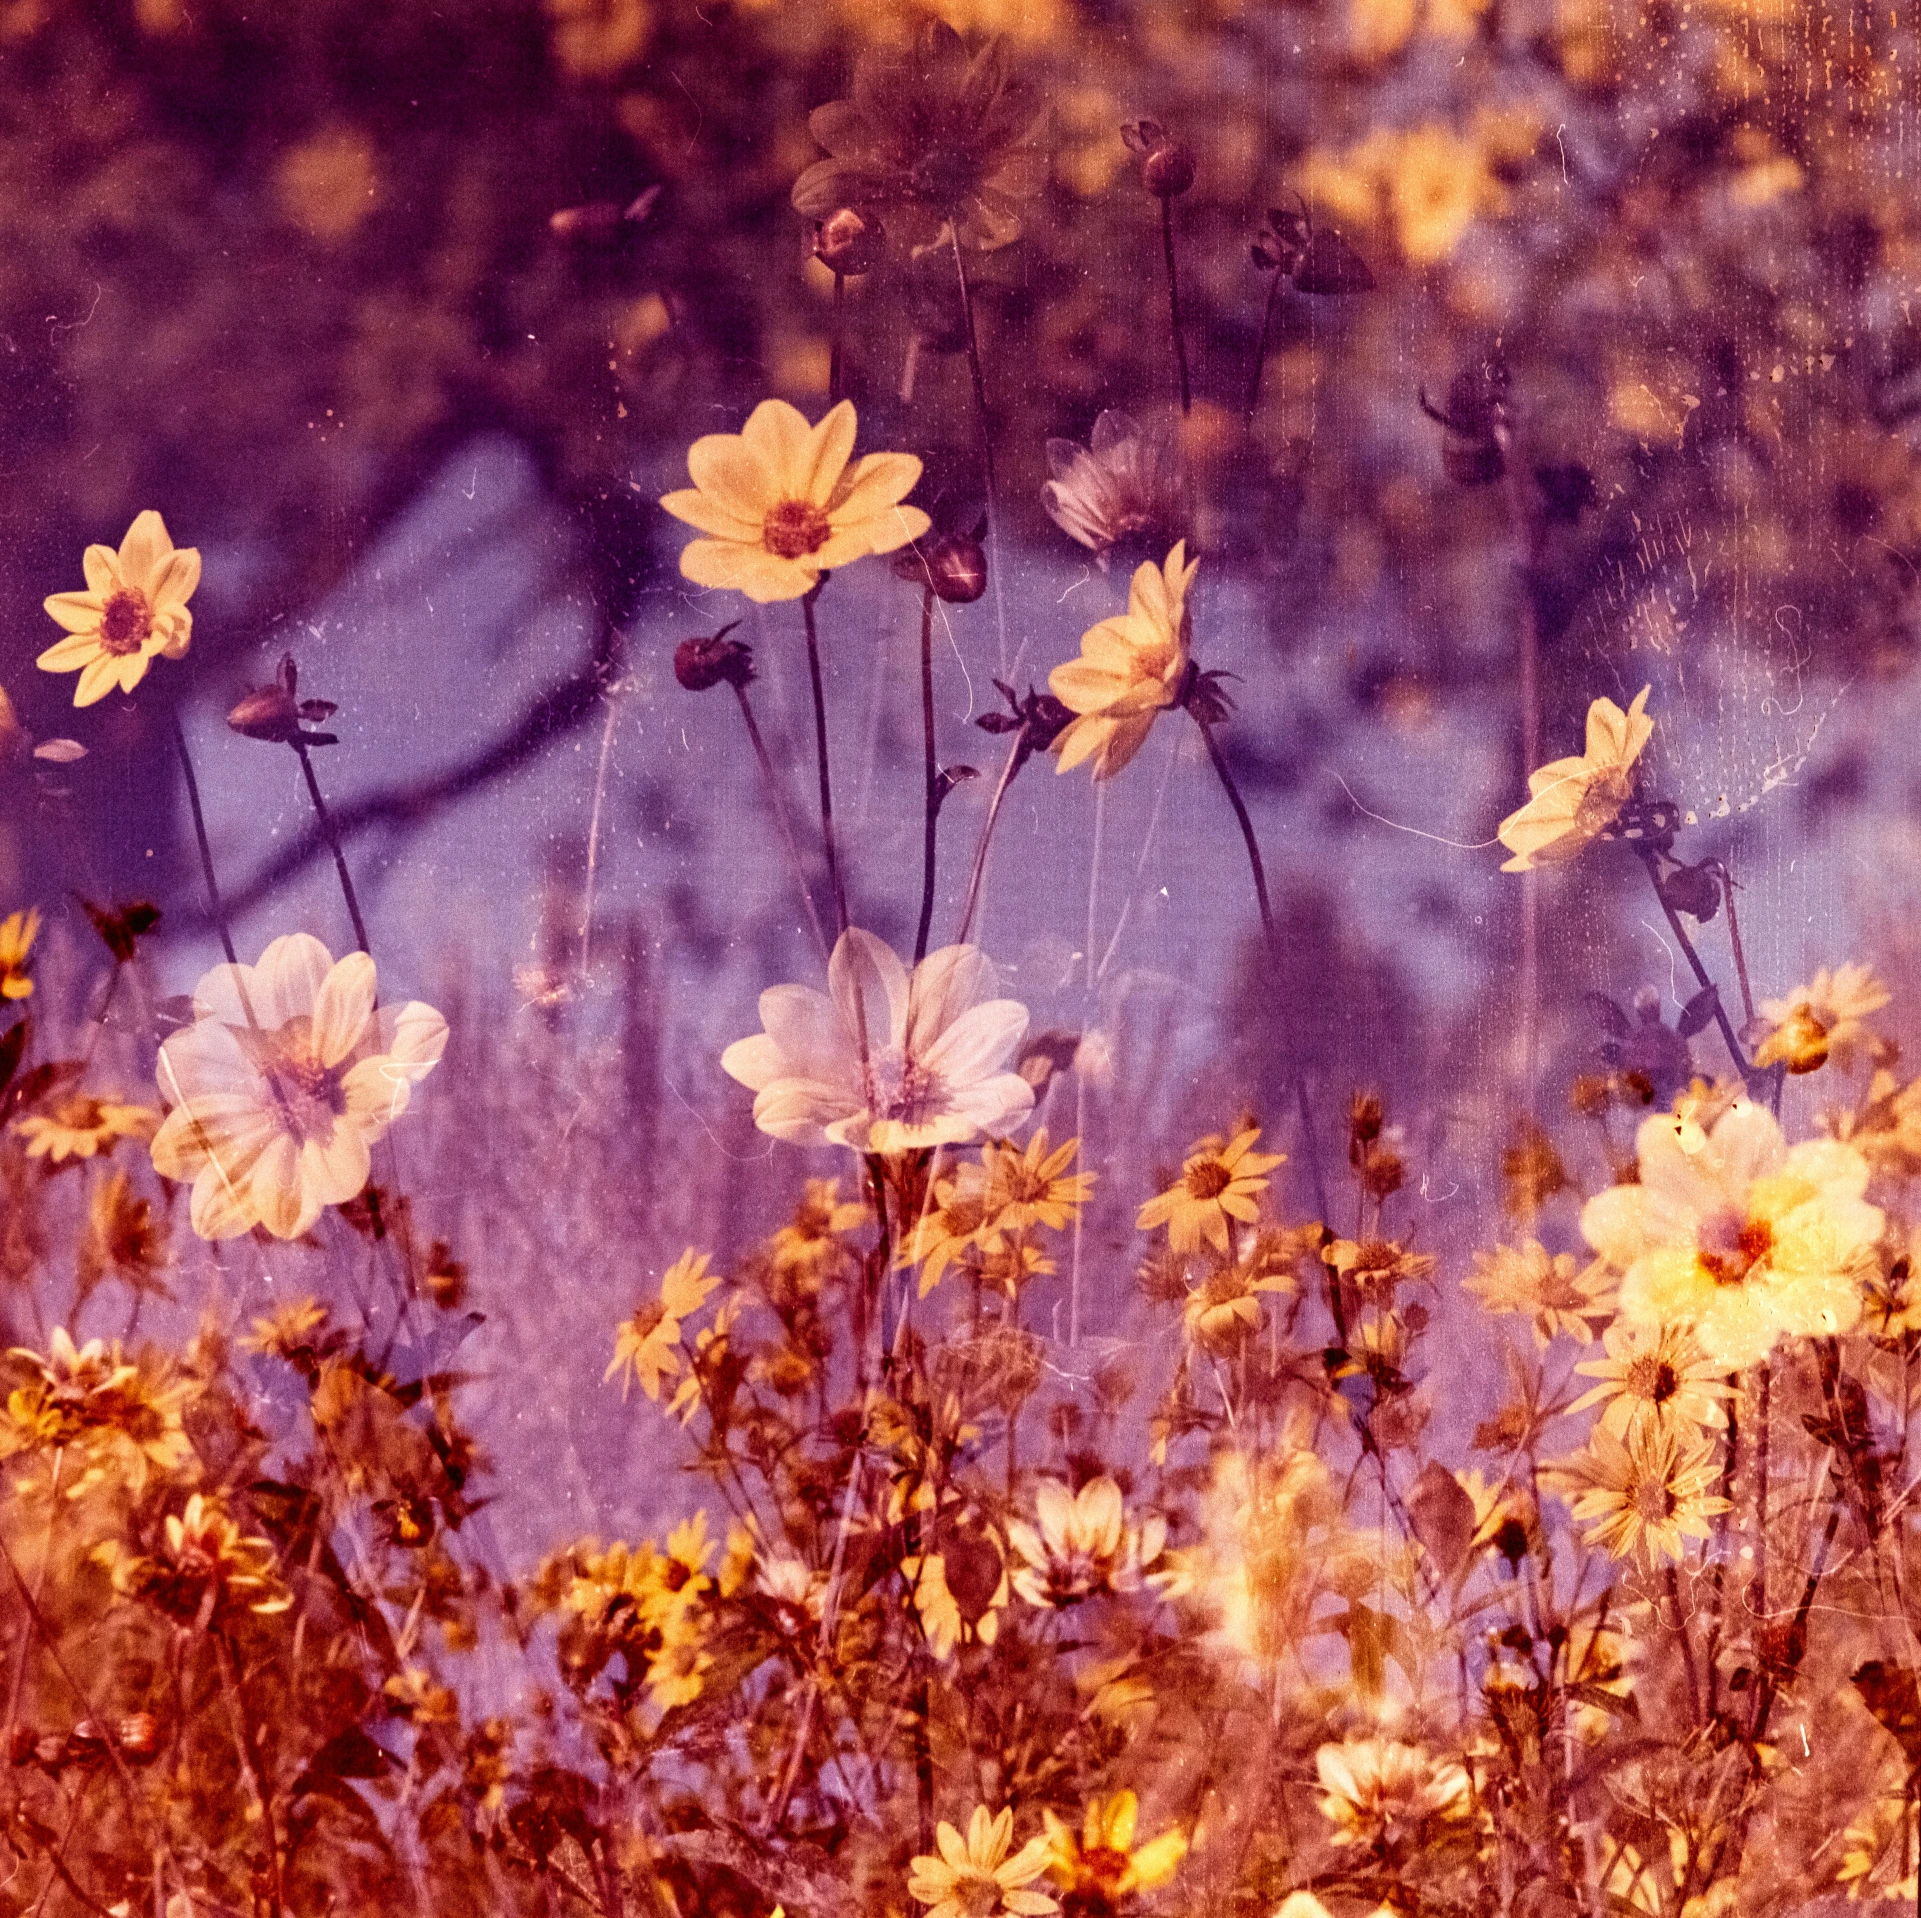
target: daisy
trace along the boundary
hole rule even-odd
[[[45,1156],[51,1163],[92,1158],[100,1152],[111,1152],[118,1138],[151,1138],[160,1124],[160,1112],[145,1105],[102,1099],[76,1092],[58,1101],[48,1113],[31,1115],[15,1122],[14,1130],[25,1140],[28,1158]]]
[[[852,460],[857,420],[852,402],[842,401],[813,426],[788,402],[770,399],[757,405],[740,434],[709,434],[694,441],[687,458],[693,487],[662,496],[661,507],[703,533],[681,552],[681,573],[699,586],[737,590],[761,603],[800,598],[815,587],[823,574],[866,555],[890,553],[925,535],[931,523],[923,511],[900,503],[921,478],[921,460],[908,454],[880,453]]]
[[[22,1000],[31,996],[35,987],[29,973],[31,950],[40,928],[41,916],[37,908],[26,908],[12,913],[0,922],[0,1001]]]
[[[1056,1231],[1064,1230],[1090,1197],[1097,1175],[1090,1171],[1068,1172],[1081,1143],[1074,1138],[1051,1150],[1046,1127],[1037,1130],[1024,1149],[1006,1141],[991,1141],[982,1147],[984,1237],[1002,1237],[1021,1233],[1037,1226]]]
[[[940,1283],[950,1267],[977,1267],[981,1227],[985,1221],[984,1176],[978,1166],[970,1162],[956,1167],[954,1177],[936,1182],[933,1207],[923,1211],[905,1237],[895,1262],[899,1268],[920,1264],[919,1296],[924,1298]]]
[[[1138,1530],[1127,1526],[1120,1486],[1105,1474],[1088,1482],[1078,1493],[1054,1478],[1040,1480],[1035,1495],[1037,1525],[1016,1519],[1009,1524],[1007,1537],[1024,1564],[1014,1575],[1013,1589],[1031,1605],[1050,1607],[1069,1605],[1104,1589],[1121,1589],[1137,1583],[1137,1567],[1157,1561],[1166,1542],[1166,1521],[1157,1514]]]
[[[1138,1799],[1132,1790],[1089,1799],[1080,1835],[1054,1813],[1043,1809],[1043,1820],[1051,1853],[1049,1871],[1064,1894],[1069,1912],[1088,1916],[1109,1912],[1134,1893],[1154,1890],[1171,1880],[1188,1850],[1187,1835],[1177,1827],[1138,1847],[1134,1844],[1138,1819]]]
[[[1170,1245],[1176,1252],[1197,1251],[1204,1241],[1225,1255],[1229,1249],[1229,1219],[1251,1224],[1259,1220],[1258,1196],[1270,1183],[1264,1175],[1285,1161],[1285,1155],[1262,1155],[1251,1150],[1260,1136],[1260,1128],[1248,1128],[1226,1142],[1211,1136],[1199,1142],[1184,1163],[1181,1176],[1172,1186],[1140,1207],[1136,1228],[1145,1232],[1166,1225]]]
[[[1833,1139],[1817,1139],[1786,1147],[1778,1124],[1765,1108],[1744,1098],[1735,1100],[1707,1132],[1665,1114],[1648,1117],[1637,1132],[1638,1183],[1611,1187],[1587,1201],[1580,1225],[1590,1244],[1622,1275],[1618,1306],[1624,1319],[1651,1325],[1690,1324],[1705,1359],[1722,1371],[1736,1370],[1765,1357],[1782,1334],[1812,1336],[1849,1332],[1861,1316],[1862,1288],[1883,1230],[1884,1214],[1863,1199],[1870,1167],[1858,1150]]]
[[[689,1247],[663,1276],[659,1298],[642,1306],[618,1331],[614,1356],[604,1375],[604,1382],[623,1374],[623,1399],[636,1378],[649,1398],[659,1401],[663,1380],[678,1373],[681,1363],[679,1351],[682,1321],[697,1313],[721,1282],[719,1276],[708,1276],[709,1257]]]
[[[1287,1295],[1296,1290],[1292,1275],[1277,1266],[1265,1249],[1258,1246],[1247,1258],[1220,1263],[1198,1285],[1189,1290],[1183,1303],[1183,1330],[1190,1342],[1206,1350],[1224,1356],[1237,1350],[1244,1336],[1258,1327],[1261,1316],[1260,1295],[1269,1293]]]
[[[1033,1918],[1059,1910],[1056,1901],[1045,1894],[1024,1889],[1047,1870],[1052,1853],[1048,1838],[1039,1836],[1009,1857],[1014,1814],[1010,1806],[992,1817],[984,1807],[974,1809],[965,1840],[954,1826],[942,1820],[935,1833],[939,1856],[916,1856],[911,1862],[909,1896],[932,1908],[926,1918],[993,1918],[1002,1911]]]
[[[1569,1414],[1601,1404],[1600,1426],[1620,1438],[1638,1420],[1676,1421],[1692,1427],[1718,1426],[1722,1421],[1721,1403],[1733,1393],[1684,1327],[1652,1326],[1624,1321],[1609,1327],[1602,1337],[1606,1357],[1577,1364],[1576,1373],[1603,1380],[1567,1407]]]
[[[1569,1253],[1550,1255],[1538,1241],[1528,1240],[1519,1249],[1503,1245],[1476,1253],[1473,1272],[1462,1282],[1490,1314],[1519,1316],[1530,1319],[1537,1344],[1544,1350],[1557,1335],[1568,1335],[1586,1344],[1595,1336],[1592,1321],[1606,1318],[1612,1312],[1611,1281],[1604,1261],[1579,1262]]]
[[[355,1197],[368,1183],[371,1148],[406,1109],[414,1086],[438,1064],[448,1036],[440,1013],[420,1002],[376,1009],[376,968],[368,954],[353,952],[336,963],[324,944],[307,934],[275,938],[254,966],[222,965],[204,974],[194,993],[194,1024],[172,1034],[161,1047],[156,1080],[171,1108],[152,1143],[153,1166],[163,1177],[192,1183],[191,1224],[204,1239],[230,1239],[258,1226],[285,1240],[310,1230],[324,1208]]]
[[[149,510],[139,513],[117,551],[102,544],[89,545],[83,556],[86,591],[55,594],[44,600],[45,610],[68,634],[38,656],[37,665],[48,672],[80,671],[74,706],[91,706],[116,687],[129,693],[139,684],[154,656],[179,660],[189,649],[192,619],[187,604],[199,582],[201,563],[197,549],[175,549],[159,513]]]
[[[1322,1745],[1316,1753],[1316,1768],[1322,1789],[1321,1809],[1334,1828],[1335,1845],[1382,1844],[1391,1836],[1417,1833],[1430,1825],[1465,1818],[1470,1808],[1470,1787],[1466,1772],[1458,1762],[1439,1760],[1420,1748],[1384,1738],[1369,1737]]]
[[[849,929],[838,941],[830,962],[827,995],[793,984],[768,989],[759,1000],[764,1033],[737,1041],[722,1054],[722,1069],[755,1092],[754,1117],[758,1128],[792,1144],[839,1144],[861,1152],[888,1154],[965,1141],[1018,1124],[1033,1108],[1034,1088],[1011,1067],[1029,1020],[1024,1005],[990,995],[997,984],[993,965],[973,946],[955,945],[933,952],[910,973],[887,944],[862,929]]]
[[[1712,1445],[1693,1430],[1671,1422],[1643,1419],[1630,1426],[1623,1440],[1604,1428],[1595,1429],[1586,1452],[1552,1475],[1575,1493],[1569,1506],[1573,1517],[1587,1527],[1587,1537],[1618,1560],[1638,1556],[1649,1565],[1682,1560],[1688,1540],[1704,1541],[1711,1535],[1710,1519],[1730,1508],[1730,1501],[1711,1490],[1721,1473]]]
[[[1866,1023],[1867,1017],[1890,1003],[1892,994],[1870,966],[1851,962],[1832,972],[1823,967],[1810,984],[1795,989],[1783,999],[1762,1001],[1759,1015],[1771,1028],[1754,1051],[1755,1065],[1784,1064],[1791,1074],[1810,1074],[1832,1058],[1844,1071],[1857,1057],[1878,1055],[1884,1044]]]
[[[1502,821],[1497,836],[1513,855],[1501,869],[1521,871],[1570,859],[1611,826],[1632,794],[1632,770],[1653,732],[1653,722],[1644,714],[1650,688],[1644,687],[1625,713],[1609,698],[1597,698],[1588,710],[1584,753],[1546,764],[1529,775],[1530,801]]]
[[[1097,564],[1106,572],[1114,547],[1159,536],[1156,552],[1189,529],[1192,516],[1190,490],[1171,435],[1148,435],[1125,413],[1110,409],[1096,419],[1088,447],[1063,439],[1049,439],[1046,450],[1050,478],[1041,491],[1047,515],[1072,538],[1095,553]]]
[[[1048,679],[1052,692],[1075,716],[1054,742],[1058,772],[1065,773],[1092,757],[1097,782],[1114,777],[1144,744],[1157,714],[1179,703],[1190,663],[1191,623],[1185,600],[1199,562],[1185,560],[1185,542],[1176,542],[1163,567],[1144,562],[1132,576],[1128,612],[1101,622],[1083,634],[1081,658],[1056,666]]]

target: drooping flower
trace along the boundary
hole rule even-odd
[[[1129,1589],[1138,1582],[1140,1570],[1160,1558],[1168,1532],[1165,1519],[1155,1514],[1138,1528],[1127,1526],[1121,1489],[1115,1479],[1102,1474],[1074,1492],[1058,1479],[1042,1479],[1035,1489],[1036,1524],[1014,1519],[1008,1526],[1008,1538],[1023,1563],[1012,1579],[1015,1591],[1030,1604],[1052,1608],[1072,1604],[1099,1591]]]
[[[1171,434],[1147,434],[1128,414],[1109,408],[1096,419],[1087,448],[1067,439],[1049,439],[1046,450],[1050,478],[1041,491],[1045,511],[1063,531],[1095,554],[1097,564],[1105,572],[1117,547],[1125,550],[1136,541],[1150,542],[1155,553],[1191,532],[1192,502],[1188,480]]]
[[[1285,1235],[1257,1233],[1254,1244],[1239,1259],[1216,1259],[1197,1285],[1190,1285],[1182,1302],[1184,1334],[1192,1343],[1219,1357],[1237,1352],[1246,1337],[1260,1326],[1262,1295],[1290,1295],[1297,1287],[1288,1265],[1295,1248]],[[1279,1244],[1262,1244],[1262,1240],[1279,1239]]]
[[[648,1398],[659,1401],[663,1380],[675,1376],[682,1369],[679,1349],[682,1322],[698,1311],[721,1282],[718,1275],[708,1276],[709,1256],[689,1247],[663,1276],[659,1298],[641,1306],[618,1330],[614,1356],[604,1375],[604,1381],[622,1375],[624,1399],[633,1380],[637,1378]]]
[[[1883,1230],[1884,1214],[1863,1199],[1870,1169],[1859,1151],[1832,1139],[1817,1139],[1786,1147],[1779,1125],[1765,1108],[1742,1097],[1705,1132],[1668,1115],[1651,1115],[1638,1131],[1639,1183],[1613,1186],[1587,1201],[1581,1227],[1590,1244],[1623,1274],[1618,1305],[1623,1318],[1652,1325],[1689,1324],[1706,1360],[1726,1372],[1759,1361],[1781,1335],[1834,1335],[1851,1330],[1861,1316],[1862,1288]]]
[[[1620,1437],[1639,1419],[1674,1421],[1693,1427],[1715,1427],[1723,1421],[1722,1403],[1732,1391],[1686,1329],[1671,1325],[1655,1327],[1624,1321],[1609,1327],[1602,1337],[1606,1357],[1577,1364],[1576,1373],[1602,1380],[1567,1407],[1570,1414],[1601,1404],[1600,1426]]]
[[[1108,1918],[1128,1897],[1158,1888],[1172,1879],[1188,1849],[1188,1837],[1178,1826],[1137,1847],[1138,1801],[1134,1791],[1124,1790],[1091,1798],[1086,1807],[1080,1835],[1049,1809],[1042,1812],[1051,1854],[1049,1870],[1062,1894],[1067,1918]]]
[[[1712,1445],[1693,1428],[1676,1422],[1642,1419],[1629,1427],[1623,1439],[1601,1426],[1591,1434],[1587,1450],[1552,1473],[1549,1480],[1572,1491],[1571,1515],[1587,1527],[1587,1537],[1617,1559],[1638,1557],[1650,1566],[1681,1561],[1688,1541],[1703,1541],[1711,1535],[1710,1519],[1729,1508],[1729,1501],[1713,1490],[1721,1470]]]
[[[963,246],[991,250],[1019,237],[1023,205],[1046,183],[1046,114],[1009,73],[1003,42],[991,39],[971,56],[959,34],[943,22],[929,21],[909,47],[872,51],[856,63],[851,98],[827,103],[810,115],[810,131],[829,156],[807,168],[794,185],[792,203],[806,217],[824,221],[844,208],[881,216],[904,240],[924,246],[950,222]]]
[[[204,974],[194,992],[194,1024],[172,1034],[161,1047],[156,1080],[171,1109],[152,1143],[153,1164],[163,1177],[192,1183],[191,1224],[200,1237],[224,1240],[260,1226],[279,1238],[294,1239],[310,1229],[324,1208],[354,1197],[368,1182],[371,1148],[408,1106],[413,1087],[437,1065],[447,1041],[446,1022],[423,1002],[376,1008],[376,965],[364,952],[351,953],[336,963],[319,939],[297,933],[272,940],[255,965],[221,965]]]
[[[1756,1066],[1783,1064],[1791,1074],[1810,1074],[1831,1059],[1845,1071],[1859,1056],[1877,1056],[1886,1045],[1866,1022],[1869,1015],[1887,1006],[1892,995],[1870,965],[1850,962],[1833,971],[1820,969],[1810,984],[1795,989],[1780,1000],[1762,1000],[1759,1012],[1770,1028],[1753,1053]]]
[[[1144,562],[1132,576],[1128,613],[1104,620],[1083,634],[1081,657],[1054,668],[1048,681],[1054,694],[1076,716],[1053,742],[1062,774],[1092,757],[1096,781],[1112,778],[1138,753],[1159,713],[1174,706],[1181,697],[1190,662],[1191,622],[1185,599],[1200,561],[1187,561],[1184,542],[1176,542],[1162,567]]]
[[[1633,793],[1633,768],[1653,732],[1653,723],[1644,712],[1650,689],[1644,686],[1625,713],[1610,698],[1598,698],[1589,705],[1584,753],[1552,762],[1529,774],[1530,800],[1501,822],[1497,836],[1513,855],[1503,866],[1504,871],[1522,871],[1570,859],[1612,825]]]
[[[853,403],[843,400],[814,425],[787,402],[770,398],[756,406],[739,434],[703,434],[688,450],[692,487],[663,495],[660,506],[704,535],[682,549],[681,572],[697,585],[738,591],[761,603],[799,598],[811,590],[825,573],[869,554],[891,553],[926,534],[931,523],[924,511],[901,503],[921,478],[921,461],[909,454],[879,453],[852,459],[857,420]]]
[[[83,556],[86,590],[48,596],[44,609],[68,634],[39,655],[37,665],[46,672],[80,671],[74,706],[91,706],[116,687],[129,693],[141,682],[153,657],[182,658],[189,649],[192,617],[187,604],[199,582],[201,563],[197,549],[175,549],[160,514],[149,509],[138,514],[117,551],[102,544],[89,545]]]
[[[26,1143],[28,1157],[46,1157],[51,1164],[96,1157],[97,1153],[110,1152],[119,1138],[151,1138],[160,1124],[160,1113],[150,1106],[74,1093],[58,1101],[45,1113],[31,1114],[15,1122],[14,1128]]]
[[[0,1001],[24,1000],[32,995],[34,984],[29,971],[32,947],[39,931],[41,916],[37,908],[26,908],[12,913],[0,922]]]
[[[756,1092],[754,1122],[774,1137],[798,1144],[833,1143],[864,1152],[895,1153],[968,1140],[1017,1125],[1032,1109],[1034,1090],[1010,1065],[1029,1023],[1026,1008],[1013,1000],[990,997],[997,983],[993,966],[976,947],[958,945],[936,950],[910,973],[889,946],[863,929],[842,934],[830,961],[828,994],[792,984],[763,991],[759,1006],[764,1032],[730,1044],[720,1060],[726,1073]]]
[[[1519,1248],[1502,1245],[1476,1253],[1473,1270],[1462,1282],[1489,1313],[1529,1318],[1537,1344],[1544,1349],[1556,1335],[1566,1335],[1585,1343],[1594,1337],[1593,1322],[1606,1318],[1613,1309],[1610,1276],[1603,1261],[1581,1262],[1569,1253],[1550,1255],[1538,1241],[1529,1239]]]
[[[1253,1126],[1225,1141],[1215,1136],[1201,1140],[1186,1159],[1179,1180],[1140,1208],[1136,1228],[1144,1232],[1166,1225],[1171,1247],[1177,1252],[1197,1251],[1204,1241],[1225,1255],[1229,1248],[1230,1220],[1251,1224],[1259,1220],[1258,1196],[1270,1183],[1264,1175],[1285,1161],[1285,1155],[1253,1152],[1261,1130]]]
[[[1037,1836],[1009,1857],[1014,1815],[1010,1806],[991,1816],[983,1805],[972,1812],[965,1839],[954,1826],[942,1820],[935,1833],[939,1856],[916,1856],[911,1862],[908,1895],[931,1909],[926,1918],[992,1918],[1003,1910],[1018,1918],[1040,1918],[1059,1909],[1054,1898],[1025,1888],[1048,1869],[1052,1849],[1046,1836]]]

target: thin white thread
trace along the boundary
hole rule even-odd
[[[1329,771],[1356,809],[1366,816],[1395,830],[1461,850],[1483,850],[1500,843],[1498,834],[1480,842],[1463,842],[1395,821],[1372,810],[1360,801],[1337,769],[1329,767]]]

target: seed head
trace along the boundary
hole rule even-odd
[[[272,684],[250,690],[231,710],[227,720],[232,729],[247,736],[267,742],[309,747],[337,743],[337,735],[303,732],[303,722],[323,721],[338,711],[335,702],[297,699],[297,667],[292,654],[283,655]]]

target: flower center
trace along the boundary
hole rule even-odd
[[[1745,1281],[1756,1266],[1766,1260],[1774,1242],[1771,1226],[1765,1219],[1750,1219],[1728,1210],[1705,1219],[1697,1230],[1697,1259],[1701,1269],[1719,1285],[1732,1285]]]
[[[1633,1495],[1633,1508],[1637,1517],[1647,1524],[1663,1524],[1672,1518],[1678,1502],[1671,1488],[1662,1481],[1650,1479],[1644,1481],[1635,1488]]]
[[[826,544],[832,529],[828,515],[820,508],[806,501],[788,500],[779,503],[768,511],[763,522],[763,544],[767,550],[782,558],[797,559],[813,553]]]
[[[300,1017],[273,1033],[246,1032],[241,1036],[259,1061],[273,1115],[297,1144],[332,1138],[335,1120],[346,1111],[342,1071],[322,1065],[314,1051],[310,1021]]]
[[[103,612],[100,629],[101,646],[109,655],[124,656],[138,653],[151,634],[153,625],[152,610],[144,595],[134,589],[122,588],[109,597]]]
[[[915,198],[944,209],[952,209],[975,186],[978,170],[973,158],[963,147],[936,144],[925,151],[912,168],[909,177],[910,189]]]
[[[897,1047],[872,1053],[862,1069],[863,1091],[868,1109],[876,1118],[912,1125],[925,1123],[946,1109],[946,1089],[939,1076]]]
[[[1215,1199],[1231,1185],[1233,1174],[1220,1160],[1208,1159],[1188,1166],[1184,1174],[1184,1184],[1189,1197],[1200,1202]]]

